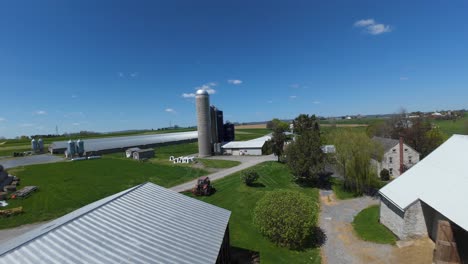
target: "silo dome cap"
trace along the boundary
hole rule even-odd
[[[198,91],[197,89],[196,95],[208,95],[208,92],[206,90],[200,89]]]

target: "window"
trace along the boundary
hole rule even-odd
[[[391,150],[394,152],[396,152],[396,149]]]
[[[389,174],[392,175],[393,175],[393,168],[389,168]]]
[[[406,152],[409,150],[406,148],[403,150]]]
[[[408,159],[408,161],[411,165],[412,161],[412,156],[409,156]]]
[[[393,158],[391,157],[389,157],[389,163],[392,163],[393,162]]]

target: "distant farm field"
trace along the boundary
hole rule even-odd
[[[266,123],[262,124],[258,124],[250,125],[236,125],[235,127],[236,131],[238,129],[252,129],[261,128],[259,129],[263,128],[266,129]]]
[[[443,132],[449,136],[453,135],[454,134],[460,134],[467,135],[468,133],[468,114],[466,114],[463,118],[455,120],[434,120],[433,123],[440,128]]]

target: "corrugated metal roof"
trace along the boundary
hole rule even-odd
[[[402,210],[404,210],[417,200],[421,200],[439,212],[464,229],[468,231],[468,199],[466,199],[466,191],[468,188],[468,174],[467,170],[468,158],[468,136],[464,135],[454,135],[425,158],[399,177],[388,184],[380,190],[380,194],[392,202]]]
[[[271,135],[267,135],[262,137],[246,141],[233,141],[226,144],[221,147],[224,149],[235,149],[254,148],[262,148],[266,141],[270,140],[271,139]]]
[[[0,245],[0,263],[201,263],[215,263],[222,243],[225,231],[229,221],[230,211],[212,205],[186,196],[151,183],[146,183],[108,197],[86,206],[4,244]]]
[[[162,143],[175,142],[179,141],[197,139],[198,137],[198,131],[192,131],[190,132],[182,132],[162,134],[143,135],[137,136],[113,137],[109,138],[87,139],[83,140],[84,144],[85,151],[97,151],[120,148],[127,148],[131,147],[149,145]],[[52,143],[49,147],[49,149],[66,149],[69,141],[58,141]]]

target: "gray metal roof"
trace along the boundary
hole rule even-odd
[[[151,183],[145,183],[88,205],[25,234],[17,238],[0,245],[0,263],[201,263],[215,263],[218,255],[229,220],[231,212],[207,203],[186,196]]]
[[[375,136],[371,139],[379,143],[383,146],[384,150],[384,152],[388,152],[389,150],[393,148],[399,144],[399,140],[389,138],[377,137]]]
[[[111,149],[124,148],[156,144],[163,143],[175,142],[179,141],[197,139],[198,137],[198,131],[192,131],[190,132],[182,132],[162,134],[141,135],[137,136],[114,137],[108,138],[88,139],[84,140],[84,145],[85,151],[99,151]],[[52,143],[49,147],[49,149],[67,149],[67,141],[58,141]]]

